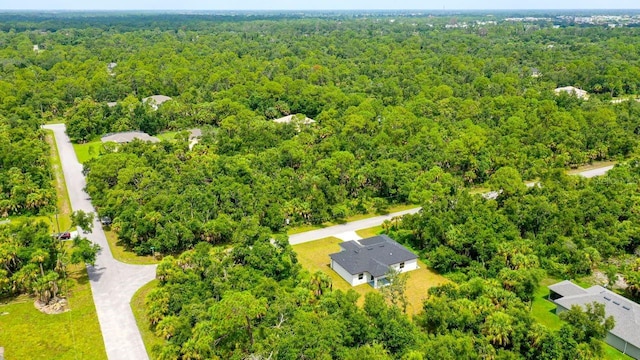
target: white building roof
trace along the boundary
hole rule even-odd
[[[568,86],[564,87],[557,88],[553,91],[557,94],[559,94],[562,92],[569,93],[567,94],[574,95],[581,99],[588,99],[588,95],[587,91],[571,86]]]
[[[554,300],[555,303],[569,310],[574,304],[583,307],[587,304],[595,302],[605,305],[605,316],[612,316],[615,321],[615,326],[610,332],[614,335],[635,346],[640,348],[640,305],[600,286],[593,286],[587,289],[584,289],[568,281],[563,282],[549,286],[549,289],[559,294],[566,293],[567,295]]]
[[[275,119],[274,118],[273,122],[280,123],[290,123],[295,120],[300,119],[301,123],[307,125],[314,123],[315,123],[315,120],[309,118],[302,115],[289,115],[281,118]]]
[[[104,135],[101,139],[102,142],[106,142],[127,143],[132,141],[135,139],[139,139],[143,141],[156,142],[160,141],[158,138],[151,136],[143,132],[137,131],[132,131],[128,132],[123,132]]]

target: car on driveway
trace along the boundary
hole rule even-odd
[[[62,233],[57,233],[53,234],[53,237],[57,239],[63,240],[67,240],[71,238],[71,233],[69,232],[60,232]]]
[[[102,216],[104,217],[100,217],[100,222],[105,226],[110,226],[112,224],[112,220],[111,218],[107,216]]]

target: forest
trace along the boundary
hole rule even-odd
[[[108,133],[138,130],[154,135],[174,131],[173,139],[153,143],[103,144],[96,156],[84,163],[88,192],[100,216],[110,216],[120,244],[137,255],[164,255],[157,272],[158,285],[148,296],[146,309],[152,331],[164,341],[150,355],[160,359],[523,359],[589,359],[603,357],[603,337],[613,325],[601,307],[568,310],[559,329],[548,329],[531,315],[532,302],[543,278],[578,279],[603,273],[611,287],[621,277],[628,284],[624,295],[640,301],[640,159],[638,149],[640,130],[640,36],[634,27],[581,26],[540,21],[530,25],[482,15],[436,16],[267,16],[179,15],[69,17],[15,16],[0,24],[0,216],[52,214],[56,210],[47,145],[40,124],[64,121],[69,137],[77,144],[93,142]],[[449,283],[429,289],[419,315],[407,315],[387,291],[369,293],[360,303],[356,292],[335,290],[324,273],[310,273],[300,265],[285,233],[293,227],[344,221],[354,215],[381,213],[398,204],[422,205],[423,211],[383,225],[383,231],[415,252],[429,267],[449,278]],[[59,246],[41,225],[0,226],[0,295],[24,292],[37,294],[56,288],[36,285],[64,274],[56,268]],[[603,160],[619,163],[604,177],[589,179],[564,174],[568,169]],[[91,261],[97,249],[77,238],[75,261]],[[553,91],[569,85],[588,91],[588,99]],[[160,93],[173,99],[155,108],[141,99]],[[203,138],[191,148],[188,131],[202,128]],[[283,124],[272,120],[289,115],[312,118]],[[488,189],[498,191],[494,200],[479,195]]]

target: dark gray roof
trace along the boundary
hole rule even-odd
[[[587,294],[587,290],[575,284],[568,280],[560,282],[547,287],[552,291],[563,297],[568,296],[572,296],[576,295]]]
[[[375,277],[383,276],[388,272],[389,266],[403,262],[417,259],[417,256],[390,238],[386,234],[360,240],[355,240],[341,243],[342,251],[334,254],[329,254],[330,258],[341,266],[352,275],[368,272]]]
[[[565,308],[570,309],[574,304],[583,307],[587,304],[597,302],[605,305],[605,310],[606,316],[613,316],[615,320],[615,326],[610,332],[614,335],[635,346],[640,348],[640,305],[600,286],[593,286],[587,289],[583,289],[585,293],[567,296],[555,300],[555,303]]]

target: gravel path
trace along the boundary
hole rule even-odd
[[[96,220],[93,225],[93,232],[83,235],[93,242],[100,245],[101,249],[98,254],[95,266],[87,266],[93,296],[108,358],[112,360],[144,360],[148,358],[142,339],[130,306],[131,298],[138,289],[155,278],[156,265],[131,265],[122,263],[114,259],[109,247],[100,223]],[[44,125],[43,127],[54,131],[72,210],[82,210],[88,212],[95,212],[88,195],[84,190],[86,183],[82,171],[83,167],[78,161],[72,145],[66,133],[64,124]]]

